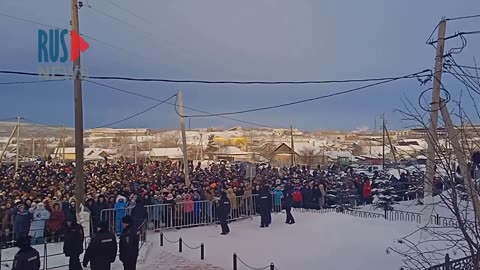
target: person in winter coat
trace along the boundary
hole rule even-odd
[[[230,201],[231,211],[231,215],[233,219],[237,218],[238,216],[238,208],[237,197],[232,188],[229,188],[227,191],[227,197]]]
[[[311,209],[313,205],[312,202],[312,189],[309,187],[311,186],[307,186],[303,188],[301,192],[302,192],[302,197],[303,201],[302,204],[304,209]]]
[[[11,235],[10,234],[12,228],[11,227],[11,216],[9,206],[8,204],[1,204],[0,209],[0,222],[1,226],[0,231],[1,236],[0,239],[0,247],[5,247]]]
[[[370,180],[366,180],[365,185],[363,189],[363,196],[366,203],[369,204],[371,203],[371,195],[372,189],[371,182]]]
[[[269,189],[267,186],[263,186],[260,190],[259,195],[259,207],[261,218],[261,228],[268,227],[270,226],[271,220],[272,199],[272,197]]]
[[[173,194],[169,193],[166,198],[165,203],[166,205],[165,212],[166,228],[171,228],[173,224],[173,218],[175,210],[175,206],[176,202],[174,196],[173,198]]]
[[[199,196],[198,192],[195,192],[192,197],[193,199],[194,207],[194,211],[193,215],[194,215],[193,219],[193,223],[195,224],[199,224],[200,220],[200,219],[202,216],[202,204],[200,194]]]
[[[292,194],[293,201],[294,203],[293,207],[297,208],[301,208],[302,206],[303,196],[302,198],[302,193],[299,188],[295,188]]]
[[[193,215],[194,207],[194,203],[190,194],[186,194],[185,197],[183,204],[184,215],[183,220],[183,224],[188,225],[190,225],[193,221]]]
[[[219,219],[222,230],[222,235],[227,235],[230,231],[227,221],[231,208],[231,204],[229,199],[225,191],[222,191],[220,199],[218,202],[217,211],[217,215]]]
[[[326,191],[324,184],[320,184],[319,187],[319,189],[321,194],[320,201],[320,207],[323,208],[325,207],[326,195],[327,194]]]
[[[69,257],[69,270],[82,270],[82,268],[79,257],[83,253],[84,231],[82,226],[75,221],[73,217],[69,216],[71,217],[67,217],[65,229],[64,240],[63,251],[66,257]]]
[[[52,237],[52,241],[56,242],[60,241],[60,238],[62,234],[62,227],[64,223],[65,219],[64,211],[62,209],[62,204],[59,202],[54,202],[52,205],[52,211],[50,215],[50,219],[47,222],[47,229],[49,233],[50,233]]]
[[[291,192],[290,191],[286,191],[288,192],[285,192],[285,196],[283,202],[284,209],[286,210],[286,222],[284,223],[290,224],[294,224],[295,222],[293,215],[291,213],[291,209],[293,205],[293,197]]]
[[[116,229],[116,233],[119,234],[122,232],[122,227],[121,220],[126,214],[127,203],[126,202],[126,198],[122,196],[118,196],[114,207],[115,211]]]
[[[83,266],[86,267],[90,261],[92,270],[111,270],[111,264],[115,261],[117,253],[117,243],[116,238],[114,234],[108,231],[108,225],[105,221],[100,221],[97,225],[97,232],[91,240],[83,258]]]
[[[132,225],[137,229],[139,229],[143,222],[147,220],[148,218],[148,216],[147,209],[145,208],[141,199],[137,198],[136,201],[135,207],[133,208],[131,212],[131,216],[133,219],[133,223]]]
[[[72,196],[69,200],[69,204],[66,212],[66,216],[71,216],[75,218],[75,221],[77,221],[76,218],[77,218],[76,211],[76,199],[73,197]]]
[[[95,201],[93,198],[88,198],[86,202],[86,208],[88,209],[90,213],[92,226],[91,225],[91,230],[92,234],[96,233],[96,225],[100,220],[100,215],[99,206]]]
[[[282,208],[281,204],[282,204],[283,193],[280,187],[276,187],[274,191],[274,211],[278,213],[279,211],[280,213]]]
[[[106,212],[104,211],[102,216],[102,212],[103,210],[108,208],[107,202],[104,195],[99,195],[97,200],[97,204],[99,216],[97,223],[101,220],[107,220]],[[95,227],[94,231],[96,231],[97,227],[96,224],[93,224],[94,228]]]
[[[14,258],[12,270],[40,270],[40,256],[37,250],[31,247],[30,243],[31,239],[27,236],[23,236],[18,239],[17,244],[20,250],[17,253]]]
[[[50,213],[49,211],[45,209],[45,207],[43,203],[38,203],[37,208],[33,211],[32,216],[33,214],[33,220],[31,224],[30,229],[29,236],[31,236],[32,240],[32,244],[42,243],[45,235],[45,226],[46,222],[50,217]]]
[[[134,220],[131,216],[127,215],[122,220],[123,231],[120,237],[119,250],[119,257],[122,262],[124,266],[124,270],[136,270],[136,264],[138,256],[139,248],[139,237],[137,231],[134,226]]]
[[[320,199],[322,195],[320,190],[319,187],[320,186],[315,185],[312,190],[312,208],[317,210],[320,209]]]
[[[22,236],[27,236],[29,231],[31,218],[31,215],[26,208],[25,204],[21,204],[17,206],[17,210],[14,219],[14,231],[16,235],[16,239],[18,239]]]

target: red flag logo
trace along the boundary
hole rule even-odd
[[[89,45],[79,34],[74,31],[70,31],[71,35],[71,61],[73,62],[77,60],[80,56],[80,52],[84,53],[89,47]]]

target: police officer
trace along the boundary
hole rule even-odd
[[[292,194],[290,189],[286,191],[284,197],[283,205],[286,211],[286,222],[284,223],[290,224],[294,224],[295,222],[293,215],[291,213],[291,209],[293,205],[293,199]]]
[[[119,246],[120,252],[119,256],[124,266],[124,270],[136,270],[136,265],[139,249],[139,236],[136,227],[134,226],[134,222],[133,218],[129,215],[122,218],[122,225],[123,229],[120,238],[120,242]]]
[[[111,270],[111,263],[115,262],[117,250],[117,242],[114,234],[108,231],[108,225],[105,221],[101,221],[97,223],[98,231],[92,239],[85,253],[83,260],[83,266],[86,267],[90,261],[91,263],[91,270]]]
[[[231,206],[230,205],[230,201],[225,191],[223,189],[221,195],[219,202],[218,203],[217,211],[217,215],[219,219],[222,230],[221,236],[222,235],[227,235],[230,231],[227,221],[228,217],[230,213]]]
[[[75,218],[73,216],[69,215],[66,220],[66,223],[64,237],[64,242],[63,251],[66,257],[69,257],[69,270],[82,270],[82,268],[79,257],[83,252],[84,232],[83,227],[77,223]]]
[[[272,197],[269,189],[268,186],[264,186],[260,189],[259,194],[259,207],[261,218],[261,228],[268,227],[270,226],[271,220],[272,199]]]
[[[17,241],[17,245],[20,249],[14,258],[12,270],[40,270],[40,256],[37,250],[31,247],[31,238],[28,236],[21,236]]]

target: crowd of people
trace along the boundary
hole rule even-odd
[[[169,161],[163,162],[150,161],[136,164],[125,162],[108,163],[104,162],[85,164],[86,208],[90,213],[93,235],[96,231],[96,224],[103,220],[110,225],[115,224],[112,230],[119,235],[122,231],[121,220],[127,213],[127,208],[133,208],[131,214],[137,227],[147,218],[152,222],[166,226],[176,226],[186,220],[193,224],[203,218],[218,219],[217,207],[205,209],[201,201],[218,201],[223,191],[230,202],[228,217],[235,218],[243,212],[255,211],[261,215],[260,206],[249,206],[247,198],[257,195],[266,190],[272,196],[270,209],[276,212],[282,211],[284,198],[291,198],[291,207],[316,209],[349,203],[356,205],[372,203],[374,191],[379,185],[375,179],[391,179],[378,172],[371,178],[341,170],[333,165],[324,171],[318,167],[300,166],[276,168],[269,166],[258,167],[254,179],[247,179],[243,165],[212,164],[206,168],[190,163],[191,185],[185,185],[184,175],[180,167]],[[16,235],[30,235],[33,242],[41,242],[45,236],[48,241],[59,241],[63,239],[64,223],[68,217],[76,217],[75,206],[75,187],[74,166],[70,164],[47,163],[24,165],[17,170],[12,166],[0,165],[0,243],[5,246]],[[402,175],[401,179],[394,179],[398,184],[393,186],[404,200],[419,195],[409,190],[418,185],[420,176]],[[159,205],[171,205],[166,208],[152,208],[157,210],[147,213],[144,206]],[[104,209],[113,209],[114,216],[106,216]],[[174,206],[182,204],[181,209]],[[176,215],[168,214],[175,211]]]

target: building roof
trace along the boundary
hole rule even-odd
[[[221,155],[245,155],[249,153],[244,151],[236,147],[232,146],[221,147],[217,152],[216,150],[216,154]]]
[[[181,148],[179,147],[175,147],[177,148],[153,148],[150,152],[150,157],[164,157],[168,158],[173,159],[183,158],[183,152]]]

